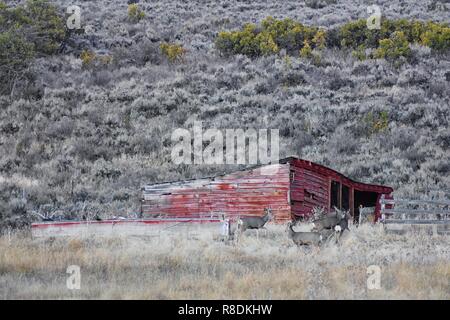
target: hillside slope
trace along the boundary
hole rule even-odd
[[[320,63],[298,57],[287,57],[282,54],[253,59],[243,56],[221,57],[213,46],[218,31],[236,29],[248,22],[258,23],[267,16],[278,18],[290,17],[303,23],[330,28],[354,19],[367,17],[366,6],[362,1],[254,1],[139,1],[145,17],[138,22],[130,22],[127,15],[127,3],[123,0],[82,1],[82,24],[92,26],[87,34],[74,36],[61,54],[36,59],[31,68],[35,76],[33,81],[18,84],[15,94],[0,96],[0,217],[5,225],[19,225],[29,221],[33,210],[59,210],[67,216],[79,214],[83,210],[107,216],[137,212],[139,204],[139,188],[145,183],[180,179],[233,170],[232,166],[176,165],[171,162],[171,134],[177,128],[190,128],[194,120],[203,121],[203,128],[272,128],[280,130],[280,156],[296,155],[331,167],[357,180],[391,185],[399,196],[448,196],[450,183],[450,53],[436,54],[424,47],[412,46],[414,61],[398,66],[383,60],[358,60],[345,50],[324,49]],[[450,4],[440,1],[406,1],[393,4],[389,1],[378,1],[385,17],[448,22]],[[181,44],[188,50],[183,62],[171,63],[161,54],[159,44],[164,41]],[[113,59],[106,65],[85,66],[80,58],[84,49]],[[51,1],[64,11],[71,1]],[[383,121],[381,129],[376,124]]]

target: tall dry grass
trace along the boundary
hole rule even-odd
[[[35,239],[19,234],[0,237],[0,298],[8,299],[349,299],[450,299],[450,238],[446,236],[433,236],[420,232],[404,235],[388,235],[376,226],[363,226],[348,233],[343,237],[340,245],[328,244],[321,248],[297,248],[290,242],[282,226],[270,226],[267,233],[260,233],[258,238],[252,233],[244,235],[236,246],[215,240],[207,231],[194,237],[181,233],[164,234],[159,238],[141,238],[127,237],[70,239]],[[81,269],[81,290],[69,290],[66,286],[66,270],[69,265],[79,265]],[[381,290],[371,290],[366,287],[368,265],[379,265],[381,269]]]

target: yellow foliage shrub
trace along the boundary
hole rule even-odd
[[[138,5],[139,4],[130,4],[128,7],[128,16],[131,21],[136,22],[140,21],[141,20],[145,17],[145,12],[140,9]]]
[[[163,43],[159,46],[162,52],[167,58],[170,62],[178,62],[183,60],[186,53],[186,49],[181,45],[177,44]]]

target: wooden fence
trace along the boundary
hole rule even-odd
[[[398,199],[386,199],[382,196],[380,200],[381,208],[381,222],[385,224],[434,224],[432,225],[443,224],[445,225],[450,224],[450,200],[420,200]]]

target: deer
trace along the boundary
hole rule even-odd
[[[322,234],[325,240],[329,240],[334,233],[336,242],[338,244],[342,235],[345,230],[350,230],[348,227],[348,220],[352,218],[347,211],[343,211],[335,208],[335,212],[329,215],[323,216],[314,220],[313,219],[314,230]]]
[[[298,245],[304,245],[313,244],[319,246],[329,241],[334,235],[336,244],[339,242],[342,231],[341,227],[337,224],[334,228],[328,229],[323,229],[320,231],[302,232],[298,232],[294,231],[292,227],[293,227],[294,223],[290,222],[287,229],[289,238],[290,238]]]
[[[346,213],[345,211],[343,212],[344,216],[339,222],[337,226],[341,227],[340,228],[340,236],[346,230],[350,231],[350,228],[349,230],[348,225],[349,225],[348,220],[352,218],[351,217],[350,213],[347,211]]]
[[[272,211],[270,207],[264,209],[265,213],[264,216],[260,217],[249,217],[251,216],[243,217],[239,217],[237,221],[238,226],[238,230],[241,234],[247,230],[248,229],[265,229],[265,227],[266,223],[272,219],[273,217]]]
[[[336,226],[339,225],[341,228],[341,232],[342,232],[347,229],[348,231],[348,220],[350,216],[347,212],[339,210],[335,207],[335,213],[329,215],[325,215],[321,217],[319,217],[313,220],[314,229],[320,232],[324,229],[332,229]]]
[[[288,236],[297,246],[304,245],[315,245],[319,246],[321,245],[324,238],[320,232],[297,232],[293,230],[292,226],[292,222],[288,222],[287,227]]]
[[[336,234],[336,232],[335,228],[329,229],[324,229],[320,231],[316,231],[322,235],[323,241],[324,242],[328,241],[332,236]],[[340,230],[340,228],[337,229]]]

